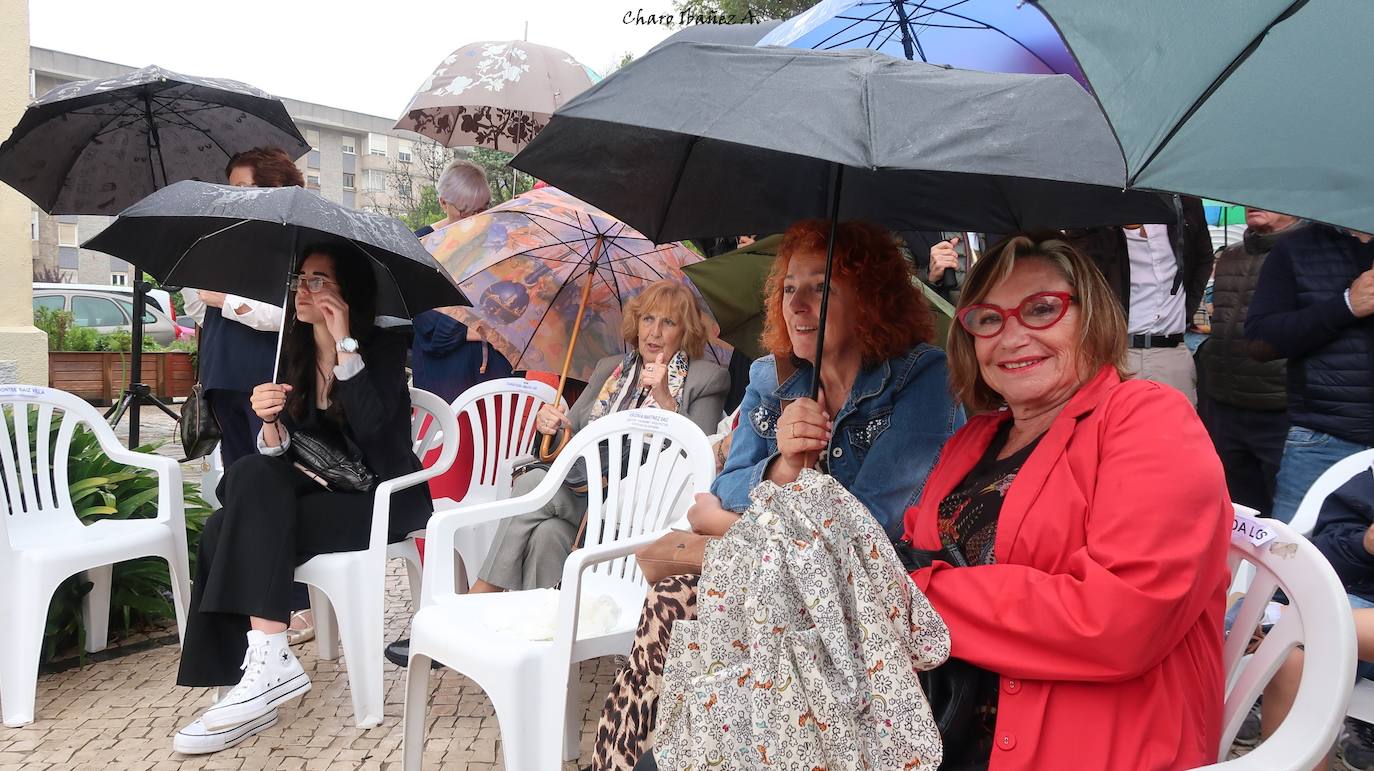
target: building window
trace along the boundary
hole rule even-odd
[[[342,153],[350,155],[356,154],[355,137],[345,135],[340,138]]]
[[[344,190],[355,190],[355,173],[343,173],[342,176],[343,180],[343,184],[342,186]]]
[[[116,286],[128,286],[128,274],[124,273],[112,273],[110,280],[111,285]]]
[[[36,72],[30,68],[29,73],[28,85],[29,97],[31,99],[36,98]]]
[[[320,189],[320,176],[311,174],[307,176],[307,187],[310,189]]]
[[[76,223],[58,223],[58,240],[59,246],[66,247],[75,247],[79,246],[77,227]]]
[[[304,131],[306,141],[310,145],[311,149],[318,150],[320,142],[320,133],[318,129],[309,129],[309,128]]]
[[[41,235],[40,214],[38,211],[31,211],[31,240],[38,241]]]
[[[405,140],[400,140],[398,143],[397,160],[403,163],[410,163],[412,160],[412,147],[411,143]]]
[[[368,133],[368,151],[369,155],[387,157],[387,136],[383,134]]]
[[[368,192],[384,192],[386,189],[386,174],[385,170],[377,169],[366,169],[364,172],[365,176],[364,180],[365,188]]]

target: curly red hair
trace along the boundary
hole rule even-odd
[[[305,181],[301,172],[287,153],[279,147],[258,147],[238,153],[231,158],[224,169],[227,178],[235,167],[246,166],[252,168],[254,184],[258,187],[278,187],[295,186],[304,187]]]
[[[934,321],[929,304],[915,283],[917,279],[910,263],[900,254],[894,235],[871,223],[852,221],[839,223],[836,229],[832,281],[840,282],[853,289],[853,296],[861,301],[856,309],[858,337],[864,363],[870,364],[900,356],[918,344],[930,341],[934,335]],[[788,358],[794,354],[783,316],[783,283],[792,257],[799,252],[825,253],[830,226],[829,220],[812,219],[795,222],[784,234],[765,289],[765,322],[761,342],[776,358]]]

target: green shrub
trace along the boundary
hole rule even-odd
[[[104,453],[92,432],[81,426],[72,436],[68,462],[69,491],[78,517],[87,524],[106,519],[152,518],[157,516],[158,476],[153,470],[119,464]],[[164,561],[152,557],[118,563],[113,568],[110,623],[113,639],[139,627],[175,618],[168,567]],[[91,585],[75,576],[65,580],[54,594],[49,607],[42,652],[43,661],[49,661],[85,639],[80,602]],[[204,522],[211,511],[191,482],[182,483],[190,563],[194,567]],[[37,415],[29,414],[30,436],[37,428]],[[157,443],[137,447],[138,452],[155,452]],[[55,421],[50,442],[55,442],[58,427]],[[5,421],[12,420],[6,410]]]

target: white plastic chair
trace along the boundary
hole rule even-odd
[[[541,406],[555,402],[566,412],[567,404],[550,385],[537,381],[512,377],[491,380],[469,388],[453,401],[453,410],[460,417],[467,414],[470,434],[460,431],[460,442],[471,439],[473,447],[472,471],[468,488],[461,501],[444,498],[435,499],[435,509],[446,509],[508,498],[511,494],[513,466],[530,458],[536,438],[535,417]],[[495,536],[496,522],[460,530],[454,546],[462,560],[463,570],[457,575],[458,585],[464,590],[473,583]],[[407,559],[412,598],[418,604],[421,583],[420,556],[413,536],[424,537],[421,531],[390,547],[389,556]]]
[[[88,652],[102,650],[107,641],[113,563],[152,555],[168,561],[179,634],[184,632],[189,596],[189,572],[181,470],[174,459],[131,451],[120,445],[113,431],[91,405],[69,393],[38,386],[0,385],[0,404],[10,412],[0,419],[0,464],[3,468],[3,486],[0,490],[0,640],[0,702],[5,726],[15,727],[33,722],[39,657],[49,603],[59,583],[82,570],[94,586],[82,602]],[[74,431],[81,423],[94,434],[102,450],[114,461],[155,471],[158,476],[157,517],[148,519],[104,520],[85,526],[77,517],[68,488],[68,467],[68,455]],[[29,419],[36,420],[31,434]]]
[[[535,490],[518,498],[437,512],[428,523],[432,549],[425,566],[421,608],[413,619],[405,715],[404,769],[419,769],[423,748],[431,659],[472,677],[490,696],[500,724],[505,767],[510,771],[557,769],[562,759],[577,759],[580,721],[568,719],[576,703],[576,664],[587,659],[629,652],[647,588],[632,553],[662,535],[682,500],[709,489],[715,463],[705,435],[689,419],[660,409],[624,411],[595,421],[576,434]],[[647,460],[630,464],[625,476],[589,494],[585,546],[572,552],[564,564],[552,641],[530,641],[507,629],[511,619],[531,618],[541,593],[525,591],[472,595],[453,592],[454,558],[447,546],[460,529],[537,510],[552,498],[577,458],[586,460],[589,480],[603,477],[600,446],[608,448],[608,469],[621,470],[623,458]],[[619,618],[609,633],[592,636],[578,631],[579,604],[602,595],[610,595],[619,606]]]
[[[1247,755],[1204,767],[1229,771],[1307,771],[1328,753],[1341,728],[1355,675],[1356,649],[1353,619],[1345,591],[1330,564],[1311,543],[1282,522],[1267,519],[1261,521],[1276,534],[1274,539],[1258,547],[1242,536],[1233,536],[1229,557],[1233,575],[1242,560],[1254,566],[1255,574],[1226,640],[1223,659],[1227,684],[1219,758],[1225,758],[1250,708],[1289,653],[1300,644],[1305,648],[1300,684],[1291,711],[1278,729]],[[1282,589],[1290,604],[1251,657],[1244,654],[1251,635],[1276,589]],[[1253,510],[1237,505],[1237,512],[1254,516]]]
[[[338,659],[340,637],[348,655],[347,668],[356,724],[364,729],[380,725],[383,715],[384,586],[388,548],[388,529],[392,493],[426,482],[451,467],[457,452],[457,420],[447,403],[432,393],[411,388],[413,450],[421,457],[436,446],[442,446],[440,457],[433,466],[383,482],[376,486],[369,545],[365,550],[317,555],[295,569],[295,580],[308,584],[316,628],[317,653],[320,659]],[[421,434],[420,429],[429,417],[430,427]]]

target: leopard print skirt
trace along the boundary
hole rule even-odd
[[[651,587],[642,610],[634,644],[626,667],[617,676],[606,700],[596,733],[592,768],[596,771],[631,771],[642,754],[652,748],[653,731],[665,658],[669,645],[672,624],[679,619],[696,619],[698,575],[678,575],[660,580]]]

